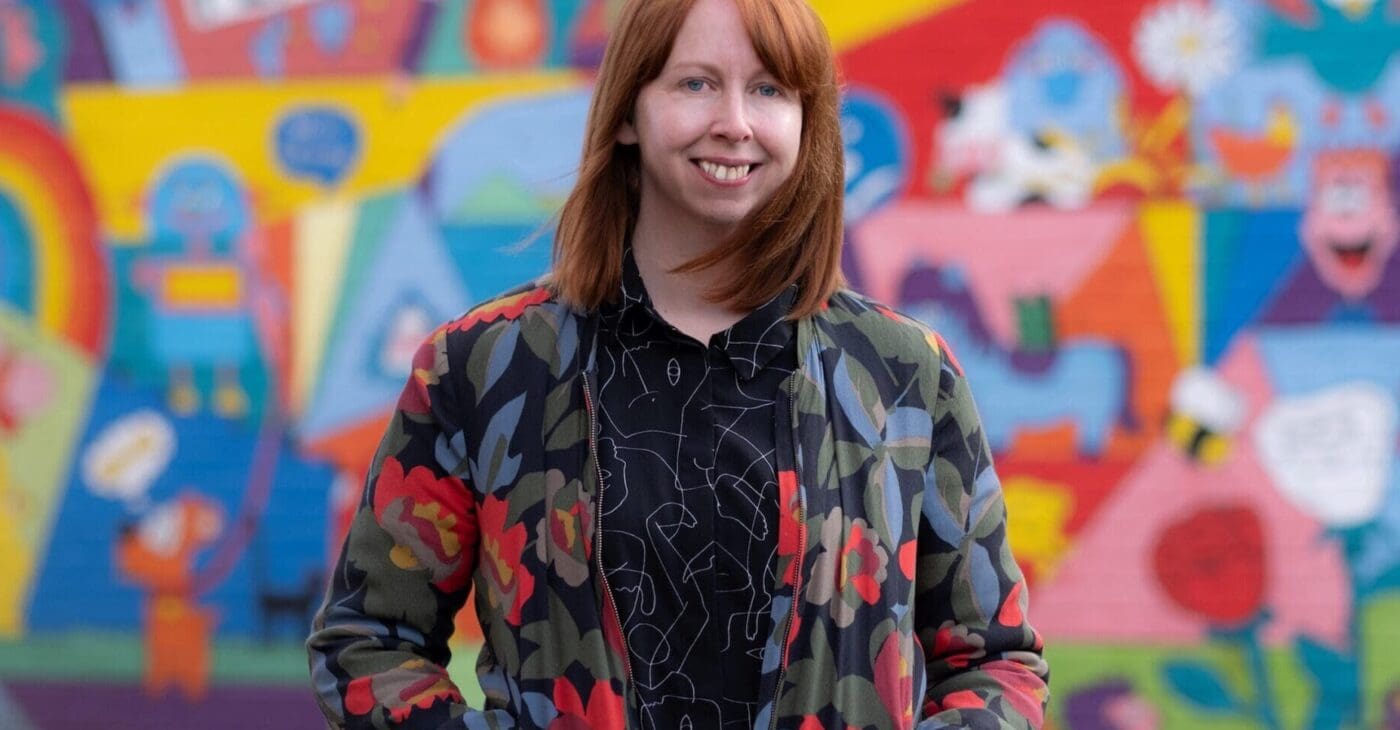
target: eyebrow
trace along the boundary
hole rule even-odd
[[[672,65],[672,70],[676,71],[693,70],[697,70],[704,74],[718,77],[723,76],[723,72],[717,65],[702,61],[685,61],[683,60]],[[765,76],[776,81],[777,77],[774,73],[765,67],[761,71],[757,76]]]

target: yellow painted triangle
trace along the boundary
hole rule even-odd
[[[865,0],[859,3],[848,0],[809,0],[810,4],[822,18],[837,52],[841,52],[913,21],[964,3],[969,0]]]
[[[1200,279],[1201,222],[1199,211],[1187,201],[1152,201],[1144,204],[1141,211],[1140,225],[1155,274],[1178,360],[1183,366],[1200,363]]]
[[[357,209],[350,197],[329,200],[308,207],[296,219],[294,230],[294,287],[292,321],[292,377],[290,398],[293,414],[300,414],[313,388],[327,342],[336,302],[341,298],[339,291],[353,238]]]

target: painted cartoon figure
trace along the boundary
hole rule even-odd
[[[1380,149],[1334,149],[1317,154],[1314,164],[1312,194],[1299,226],[1299,239],[1308,260],[1279,291],[1261,321],[1273,323],[1312,323],[1333,321],[1400,322],[1400,258],[1394,254],[1400,242],[1400,213],[1397,209],[1392,162]]]
[[[1106,48],[1092,33],[1074,21],[1047,21],[1012,51],[1000,78],[943,98],[945,120],[938,132],[938,160],[931,174],[935,189],[942,189],[964,177],[970,177],[965,200],[972,209],[984,212],[1005,212],[1028,202],[1042,201],[1063,209],[1081,208],[1089,203],[1100,167],[1123,156],[1126,144],[1118,115],[1104,112],[1120,107],[1124,93],[1123,72]]]
[[[144,685],[149,694],[160,696],[173,687],[190,700],[201,700],[207,692],[210,661],[209,642],[217,619],[215,612],[196,603],[194,562],[198,553],[217,539],[223,528],[223,513],[216,504],[196,494],[186,494],[151,511],[139,523],[124,530],[117,540],[116,557],[119,570],[125,580],[145,589],[144,622],[146,651]]]
[[[152,255],[136,268],[137,285],[145,290],[151,301],[148,325],[153,357],[168,370],[168,405],[178,414],[189,415],[200,409],[201,395],[196,385],[196,368],[212,368],[214,380],[213,407],[218,416],[240,418],[249,411],[249,399],[240,382],[240,367],[251,355],[255,341],[246,303],[249,283],[240,257],[249,217],[248,204],[231,173],[213,160],[191,159],[176,164],[156,184],[150,204],[153,230]]]
[[[1300,229],[1304,250],[1324,281],[1347,300],[1360,300],[1375,290],[1400,239],[1400,224],[1388,179],[1387,159],[1375,150],[1324,152],[1316,159],[1314,192]]]

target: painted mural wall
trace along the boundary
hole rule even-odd
[[[1400,728],[1400,253],[1400,3],[1393,0],[819,0],[846,75],[848,274],[854,286],[938,327],[968,369],[1005,484],[1013,543],[1032,582],[1032,618],[1049,641],[1056,727],[1071,730],[1178,728]],[[616,3],[603,0],[0,0],[0,728],[315,727],[301,643],[379,434],[406,376],[414,346],[434,325],[548,267],[551,215],[571,185],[591,81]],[[471,693],[475,626],[463,616],[452,671]]]

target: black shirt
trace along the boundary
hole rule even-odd
[[[642,728],[752,728],[757,710],[761,655],[769,632],[777,532],[778,495],[775,453],[777,429],[788,423],[778,404],[783,381],[797,366],[794,323],[786,318],[796,294],[793,287],[703,344],[671,326],[654,310],[630,250],[625,255],[622,301],[603,310],[598,372],[600,412],[599,453],[605,487],[602,524],[603,565],[620,617],[640,704]]]

